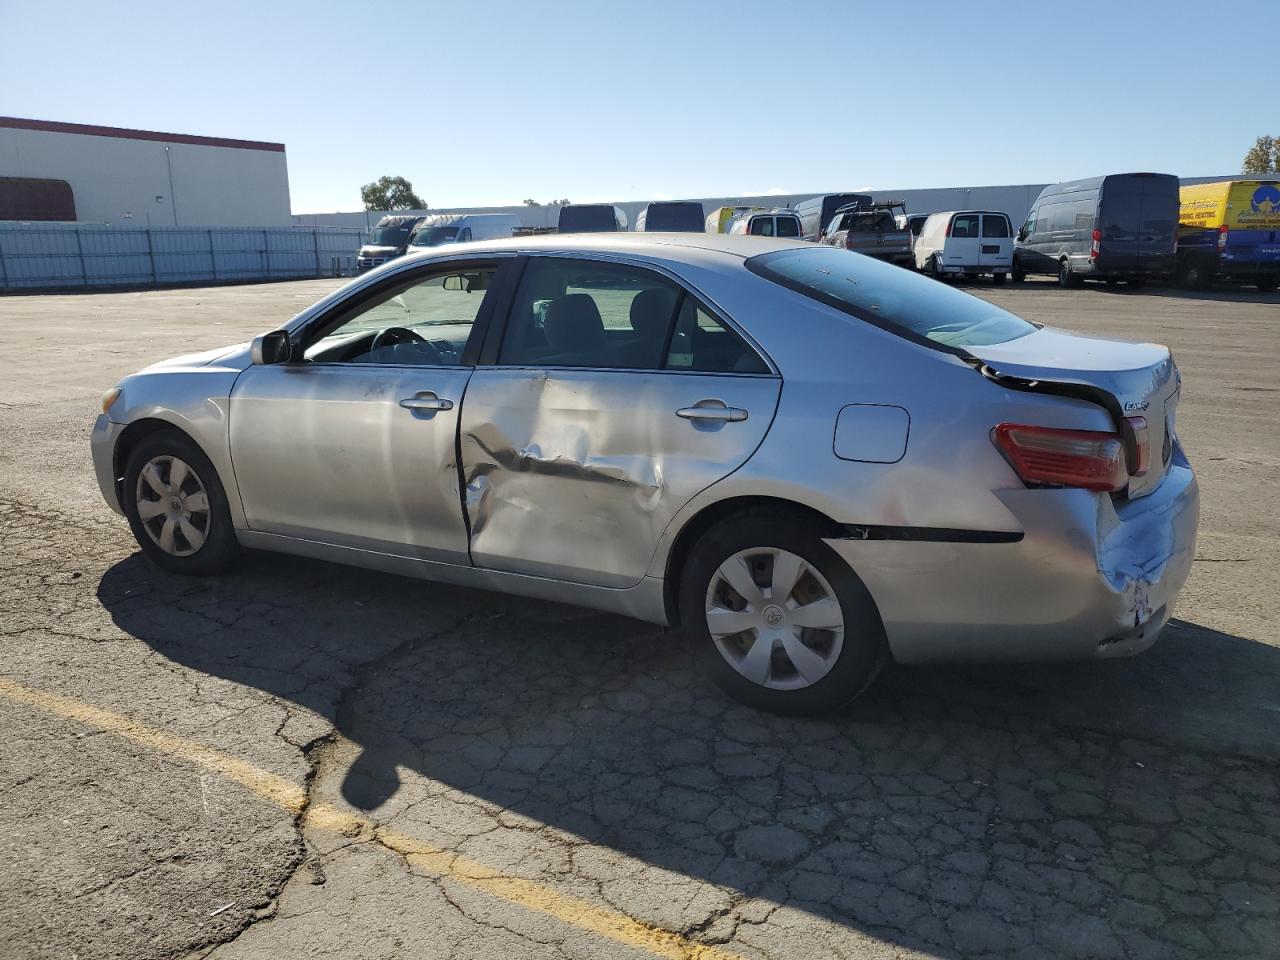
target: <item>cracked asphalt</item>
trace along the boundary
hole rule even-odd
[[[1178,427],[1202,482],[1203,514],[1197,564],[1166,634],[1134,660],[1048,666],[890,669],[849,712],[815,721],[767,717],[728,702],[696,675],[682,636],[618,617],[263,553],[222,579],[182,580],[150,568],[95,488],[86,445],[99,394],[123,374],[165,356],[237,341],[275,325],[337,284],[320,281],[255,287],[0,299],[0,634],[0,725],[0,958],[601,957],[1280,957],[1280,383],[1280,298],[1247,293],[1057,289],[1049,284],[970,289],[1040,322],[1171,344],[1185,377]]]

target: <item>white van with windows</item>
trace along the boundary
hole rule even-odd
[[[448,244],[494,239],[510,238],[521,224],[520,218],[512,214],[441,214],[426,217],[419,223],[409,241],[409,250]]]
[[[728,233],[732,235],[744,235],[800,239],[801,235],[801,220],[794,210],[776,209],[771,211],[750,212],[740,216],[731,223]]]
[[[951,211],[931,214],[912,243],[915,268],[929,273],[938,280],[961,275],[968,279],[974,279],[983,274],[990,274],[994,284],[1003,284],[1012,268],[1013,234],[1007,213],[993,211]]]

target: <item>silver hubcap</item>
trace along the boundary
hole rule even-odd
[[[753,683],[772,689],[799,689],[817,682],[830,673],[842,650],[844,631],[842,611],[832,588],[821,574],[797,555],[777,548],[752,548],[738,552],[723,562],[711,579],[706,598],[706,623],[720,655],[740,674]]]
[[[141,524],[154,543],[167,553],[176,556],[189,556],[197,552],[206,541],[209,532],[211,517],[207,493],[197,474],[183,461],[173,456],[158,456],[149,461],[139,474],[136,493],[136,504]]]

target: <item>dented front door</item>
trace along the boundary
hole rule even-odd
[[[781,381],[774,377],[659,371],[480,367],[469,384],[462,413],[461,448],[472,560],[476,566],[618,588],[640,582],[669,521],[695,494],[735,470],[754,452],[766,433],[776,406]]]

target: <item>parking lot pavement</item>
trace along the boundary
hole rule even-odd
[[[1165,637],[1134,660],[1038,667],[892,669],[847,713],[817,721],[766,717],[728,702],[698,678],[680,636],[622,618],[263,554],[223,579],[178,580],[146,565],[89,476],[87,437],[98,394],[122,374],[160,357],[237,340],[271,327],[334,285],[316,282],[192,291],[0,299],[0,350],[8,360],[0,391],[0,627],[6,646],[0,693],[0,957],[629,957],[746,958],[927,956],[1239,957],[1280,956],[1280,599],[1279,297],[1023,287],[969,288],[1040,322],[1171,343],[1185,377],[1178,427],[1202,481],[1203,523],[1194,572]]]

